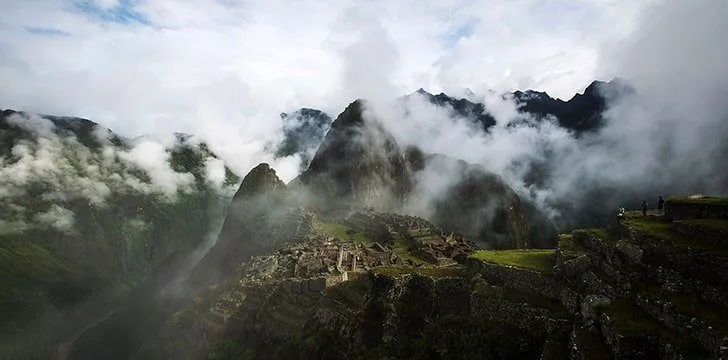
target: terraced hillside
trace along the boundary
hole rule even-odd
[[[717,358],[728,355],[728,282],[728,240],[724,237],[697,237],[690,234],[720,234],[728,225],[724,219],[684,219],[676,222],[664,217],[630,212],[620,226],[609,229],[585,229],[562,235],[556,249],[520,250],[477,250],[467,241],[418,218],[363,210],[324,214],[301,211],[306,225],[285,245],[243,263],[230,281],[214,286],[173,316],[161,336],[147,345],[138,358],[172,358],[253,359],[284,358],[307,359],[456,358],[471,359],[496,358],[556,359]]]

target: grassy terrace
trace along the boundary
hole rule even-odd
[[[631,227],[638,231],[658,239],[671,242],[678,245],[687,246],[698,250],[711,252],[728,257],[728,246],[715,244],[696,237],[685,236],[673,230],[672,223],[657,217],[639,217],[627,217],[624,221],[624,225]]]
[[[408,248],[407,242],[408,241],[398,236],[395,240],[393,248],[394,252],[404,261],[409,260],[418,265],[423,265],[430,264],[429,262],[411,253]]]
[[[702,357],[707,355],[704,349],[699,345],[692,338],[680,335],[671,330],[653,318],[643,310],[627,299],[618,298],[614,300],[606,311],[609,316],[614,319],[614,326],[619,333],[627,336],[636,337],[640,337],[652,335],[659,337],[693,355]]]
[[[538,271],[545,274],[551,274],[554,263],[553,259],[554,249],[546,250],[481,250],[476,252],[471,257],[478,260],[492,263],[506,265]]]
[[[433,276],[436,277],[461,276],[463,273],[463,268],[459,267],[444,267],[440,268],[430,267],[408,268],[392,267],[377,267],[372,269],[374,273],[393,277],[407,274]]]
[[[538,295],[531,294],[507,287],[493,286],[481,283],[474,286],[474,291],[479,295],[491,298],[499,298],[507,300],[514,303],[525,303],[547,309],[554,315],[565,317],[569,316],[568,312],[558,301]]]
[[[565,260],[569,260],[577,257],[589,251],[581,243],[575,242],[571,234],[560,234],[559,236],[558,245],[561,250]]]
[[[343,224],[335,223],[321,223],[319,226],[320,231],[326,235],[335,237],[339,238],[343,240],[347,240],[356,242],[367,243],[373,242],[373,240],[363,232],[354,230],[348,226]]]
[[[728,206],[728,198],[706,197],[700,198],[690,199],[686,197],[676,197],[668,199],[668,203],[685,204],[700,204],[717,205]]]
[[[643,310],[627,299],[618,298],[613,300],[606,313],[614,319],[614,325],[619,332],[626,335],[643,335],[650,334],[659,336],[666,330],[663,325],[658,322]]]
[[[708,230],[712,230],[721,231],[728,230],[728,219],[689,219],[681,221],[686,224],[704,228]]]
[[[646,294],[655,299],[666,300],[673,304],[678,311],[691,317],[699,318],[716,329],[722,332],[728,332],[728,325],[724,319],[728,318],[728,309],[718,305],[708,302],[693,294],[667,292],[659,285],[652,283],[639,282],[634,284],[636,290]]]
[[[598,228],[592,228],[590,229],[584,229],[584,231],[603,240],[605,243],[613,245],[617,243],[619,239],[618,235],[606,229]]]

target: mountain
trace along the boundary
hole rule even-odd
[[[583,93],[577,94],[567,101],[553,98],[546,93],[531,90],[517,91],[503,95],[503,99],[510,99],[515,102],[519,111],[524,114],[534,117],[538,120],[555,119],[558,125],[574,132],[577,137],[583,133],[598,131],[604,124],[602,113],[607,107],[608,102],[635,91],[625,79],[616,78],[608,82],[595,81],[588,85]],[[277,146],[276,155],[282,157],[300,154],[302,161],[302,170],[306,168],[331,124],[331,117],[318,110],[307,108],[302,108],[291,114],[282,113],[284,138]],[[406,100],[416,95],[423,97],[432,104],[448,110],[451,116],[467,119],[487,132],[497,122],[483,103],[475,102],[468,99],[451,97],[444,93],[434,95],[421,88],[414,93],[404,97],[404,106],[408,106]]]
[[[132,295],[133,290],[155,280],[168,268],[195,261],[194,252],[209,245],[209,233],[215,231],[233,187],[240,181],[205,145],[180,134],[166,146],[146,139],[126,139],[86,119],[40,115],[4,110],[0,119],[0,278],[3,284],[0,293],[0,352],[10,358],[46,357],[46,352],[55,352],[54,344],[85,325],[87,321],[112,310],[115,305]]]
[[[276,208],[284,208],[280,199],[276,199],[276,195],[285,191],[285,185],[277,176],[274,170],[270,168],[268,164],[263,163],[252,169],[244,178],[238,190],[235,194],[215,245],[201,260],[192,273],[190,279],[193,284],[205,284],[217,281],[224,274],[228,274],[233,271],[236,265],[246,260],[248,256],[269,248],[275,244],[276,234],[269,232],[267,224],[271,217],[277,219],[274,215]]]
[[[329,207],[337,203],[344,207],[370,207],[382,211],[397,211],[408,208],[413,201],[422,202],[427,209],[412,209],[416,213],[423,215],[431,213],[430,219],[447,230],[462,233],[486,247],[520,248],[553,246],[556,238],[555,228],[534,207],[523,200],[498,176],[479,167],[442,156],[415,155],[401,149],[394,138],[377,119],[367,114],[365,109],[366,103],[358,99],[348,106],[337,118],[321,144],[308,169],[290,184],[294,189],[302,187],[319,206]],[[448,174],[450,186],[434,198],[423,179],[431,172]],[[543,228],[536,231],[530,225],[537,216]]]
[[[440,107],[451,109],[451,115],[464,118],[469,119],[485,130],[489,129],[496,124],[495,118],[487,112],[485,105],[481,103],[475,103],[465,99],[451,97],[443,93],[436,95],[431,94],[423,89],[421,88],[414,93],[425,98],[431,103]]]
[[[520,358],[531,359],[600,358],[689,358],[710,359],[725,356],[728,285],[724,282],[728,248],[719,240],[726,229],[728,198],[670,199],[666,214],[631,212],[613,229],[584,229],[561,235],[555,249],[533,250],[478,250],[473,243],[422,218],[363,209],[334,212],[291,207],[282,222],[250,223],[271,229],[292,226],[296,231],[278,232],[283,240],[266,250],[259,249],[227,276],[175,311],[164,327],[134,358],[215,359],[266,359],[273,358],[324,359]]]
[[[529,90],[525,92],[517,91],[512,94],[518,105],[520,111],[542,118],[551,116],[557,119],[558,124],[562,127],[579,133],[583,132],[596,131],[604,125],[602,113],[606,108],[608,102],[626,94],[636,91],[622,79],[616,78],[608,82],[594,81],[586,88],[583,94],[577,94],[567,101],[552,98],[546,93]]]
[[[332,201],[345,200],[361,206],[372,206],[382,209],[392,209],[403,200],[410,188],[412,181],[402,152],[393,136],[376,119],[369,119],[364,116],[365,101],[356,100],[347,107],[336,119],[323,140],[309,166],[292,184],[300,183],[307,187],[314,195],[327,202]]]
[[[144,138],[124,139],[97,125],[85,126],[88,145],[79,140],[80,120],[57,122],[30,114],[14,113],[3,119],[0,137],[13,143],[3,149],[0,176],[3,218],[0,246],[0,335],[0,351],[4,358],[117,359],[316,359],[529,358],[538,359],[589,358],[720,358],[726,356],[728,303],[726,231],[728,200],[701,196],[668,199],[666,212],[628,212],[619,223],[603,229],[585,229],[558,236],[545,215],[521,198],[497,175],[478,165],[411,147],[403,148],[366,107],[366,101],[356,100],[337,117],[305,171],[287,186],[267,163],[258,164],[242,180],[220,177],[229,171],[204,145],[181,133],[169,144]],[[240,182],[233,197],[225,190]]]
[[[454,179],[443,189],[437,189],[436,194],[431,200],[430,206],[432,210],[430,220],[448,230],[463,234],[483,247],[499,249],[510,248],[551,248],[555,246],[557,234],[553,225],[544,214],[527,201],[523,199],[499,176],[478,165],[471,164],[439,154],[425,155],[417,148],[407,148],[407,157],[411,162],[415,177],[428,178],[428,174],[449,174]]]

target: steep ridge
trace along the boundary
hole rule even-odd
[[[190,282],[195,287],[217,282],[223,276],[229,276],[238,264],[245,261],[251,256],[271,247],[274,243],[274,234],[270,233],[267,227],[268,221],[274,221],[279,210],[285,208],[282,197],[286,185],[278,178],[274,170],[270,168],[268,164],[262,163],[251,170],[244,178],[231,203],[218,239],[215,244],[196,266],[190,277]]]
[[[552,98],[545,93],[529,90],[525,92],[517,91],[512,94],[519,105],[519,110],[541,118],[552,116],[556,118],[560,126],[578,133],[599,130],[604,124],[602,113],[606,108],[608,102],[626,94],[636,91],[622,79],[616,78],[608,82],[598,81],[592,82],[585,90],[583,94],[577,94],[567,101]]]
[[[412,186],[412,179],[401,150],[394,138],[378,120],[364,116],[365,104],[364,100],[355,100],[335,120],[320,146],[309,167],[292,184],[301,183],[313,194],[327,204],[332,201],[343,201],[360,206],[372,206],[379,209],[394,209],[402,202]]]

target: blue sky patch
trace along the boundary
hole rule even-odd
[[[463,23],[449,31],[443,35],[443,41],[447,47],[451,47],[455,46],[460,39],[469,37],[474,34],[477,23],[477,20],[472,19],[464,23]]]
[[[76,9],[93,19],[108,22],[112,22],[126,25],[136,23],[146,25],[150,24],[149,20],[141,13],[135,10],[134,9],[134,4],[138,1],[128,0],[120,0],[116,6],[107,9],[99,5],[94,0],[77,0],[73,2]]]

